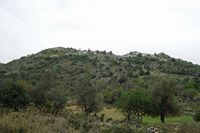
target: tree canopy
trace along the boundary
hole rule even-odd
[[[150,97],[145,91],[141,89],[136,89],[138,90],[134,90],[130,92],[128,92],[124,91],[124,92],[120,98],[118,102],[118,106],[123,112],[127,119],[128,120],[130,120],[132,116],[136,116],[138,118],[136,119],[141,119],[142,121],[142,117],[143,115],[148,113],[149,111],[150,106],[151,102]]]
[[[165,122],[165,118],[167,114],[175,115],[178,114],[179,110],[178,106],[175,100],[174,94],[176,86],[176,85],[173,81],[173,80],[167,77],[163,77],[159,76],[160,77],[155,77],[152,83],[152,93],[154,105],[154,109],[152,113],[155,115],[160,115],[160,119],[163,124]]]
[[[29,101],[28,95],[24,88],[19,84],[15,82],[7,81],[6,81],[3,86],[0,90],[0,103],[2,107],[9,108],[14,110],[17,111],[22,108],[24,108],[28,105]]]

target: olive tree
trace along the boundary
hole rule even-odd
[[[64,108],[67,101],[67,97],[64,90],[61,86],[57,86],[59,87],[56,87],[52,89],[47,92],[47,97],[46,95],[47,100],[46,107],[49,108],[47,109],[51,111],[52,115],[57,116],[58,113],[64,109],[62,108]]]
[[[35,106],[39,108],[40,110],[50,112],[55,116],[57,116],[58,112],[63,110],[61,109],[63,109],[65,105],[67,100],[66,91],[64,85],[64,83],[60,82],[57,81],[57,82],[52,78],[54,78],[52,74],[48,69],[41,77],[41,82],[40,80],[37,84],[30,92],[31,99]]]
[[[160,117],[161,122],[163,123],[165,122],[165,118],[167,114],[175,115],[179,113],[179,109],[177,104],[175,100],[174,93],[175,88],[176,86],[175,82],[171,79],[166,77],[161,77],[155,77],[152,83],[152,90],[153,88],[152,95],[152,100],[154,104],[153,105],[153,109],[151,113],[153,113],[155,115],[159,115]]]
[[[93,87],[91,83],[90,83],[88,79],[84,79],[86,80],[82,80],[80,84],[81,87],[78,89],[77,94],[77,102],[78,106],[80,106],[84,110],[87,115],[94,112],[95,113],[101,110],[102,109],[101,106],[101,101],[97,91],[94,88],[96,87]]]

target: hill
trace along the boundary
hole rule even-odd
[[[169,56],[164,53],[154,54],[153,55],[134,51],[121,56],[106,51],[76,50],[78,49],[58,47],[44,50],[38,53],[22,57],[20,59],[14,60],[6,64],[0,64],[0,114],[2,118],[0,122],[0,132],[41,132],[92,132],[133,132],[163,132],[188,132],[189,129],[194,133],[199,133],[199,122],[200,98],[200,66],[178,59]],[[159,122],[163,121],[166,114],[166,125]],[[161,117],[150,117],[153,115]],[[175,117],[174,115],[180,115]]]
[[[29,55],[0,66],[3,71],[5,79],[6,78],[21,80],[27,80],[33,82],[40,81],[43,74],[47,71],[51,72],[54,81],[63,82],[68,82],[68,89],[74,90],[78,86],[75,86],[80,80],[86,76],[86,75],[92,79],[93,84],[96,84],[97,88],[104,88],[104,89],[117,86],[122,86],[126,88],[142,87],[146,87],[148,86],[147,82],[141,83],[138,80],[142,82],[148,79],[151,75],[168,75],[183,80],[189,80],[195,78],[199,80],[200,74],[200,66],[178,59],[173,58],[163,53],[155,54],[154,55],[141,53],[137,52],[131,52],[127,54],[121,56],[113,54],[112,52],[100,51],[83,50],[83,51],[71,48],[66,48],[58,47],[44,50],[36,54]]]

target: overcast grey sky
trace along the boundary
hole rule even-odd
[[[38,52],[43,49],[51,47],[55,47],[59,46],[79,48],[83,49],[102,50],[112,51],[116,54],[124,54],[132,51],[136,51],[148,53],[155,53],[164,52],[174,57],[200,64],[200,0],[0,0],[0,62],[7,62],[25,55]]]

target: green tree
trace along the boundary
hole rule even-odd
[[[64,89],[60,88],[62,87],[57,87],[55,88],[54,88],[47,92],[48,93],[47,96],[47,101],[46,105],[51,112],[54,116],[57,116],[58,112],[62,111],[65,106],[65,105],[67,101],[67,99]]]
[[[183,97],[184,95],[185,100],[193,100],[194,97],[198,94],[199,88],[199,84],[195,82],[190,81],[188,82],[187,83],[184,88],[185,88],[183,92]]]
[[[120,98],[119,99],[117,105],[118,103],[117,107],[118,105],[118,108],[120,108],[128,121],[130,121],[133,114],[132,113],[132,109],[130,104],[130,100],[128,99],[130,99],[130,95],[126,92],[123,92]]]
[[[103,93],[103,97],[104,103],[110,104],[114,104],[120,97],[123,91],[123,89],[119,87],[119,88],[114,89],[116,88],[111,88],[104,91]]]
[[[41,110],[44,111],[51,112],[55,117],[61,111],[62,111],[67,101],[66,92],[64,88],[64,83],[60,82],[57,81],[53,79],[56,75],[53,76],[51,71],[47,70],[41,76],[41,81],[39,81],[35,87],[30,91],[30,96],[31,94],[32,101],[35,105],[37,107]]]
[[[46,104],[48,99],[47,100],[47,95],[48,91],[50,91],[53,87],[53,81],[51,72],[47,70],[48,71],[43,72],[45,73],[41,75],[41,80],[37,83],[35,87],[32,88],[29,92],[31,98],[31,102],[33,102],[37,108],[38,107],[40,109],[42,109],[45,105]]]
[[[196,111],[194,115],[193,118],[196,122],[200,122],[200,111],[197,111],[197,113]]]
[[[24,108],[28,105],[29,101],[29,99],[27,93],[23,87],[24,86],[20,86],[22,85],[15,83],[17,82],[6,81],[3,86],[4,87],[0,89],[0,105],[1,103],[2,107],[12,109],[15,111],[19,111],[17,110]]]
[[[136,89],[138,90],[134,90],[130,92],[124,92],[120,98],[118,102],[118,107],[122,110],[128,121],[131,119],[132,115],[136,116],[136,118],[142,120],[142,116],[147,113],[149,112],[150,104],[150,98],[148,94],[147,96],[147,93],[141,89]]]
[[[87,115],[93,112],[95,112],[95,113],[101,110],[102,109],[101,106],[101,101],[97,91],[96,91],[90,83],[88,79],[86,79],[81,82],[81,89],[78,90],[77,95],[77,103],[80,107],[84,109],[84,110]]]
[[[167,114],[175,115],[178,114],[179,110],[178,106],[174,99],[174,91],[176,86],[172,79],[165,77],[156,77],[155,79],[154,77],[153,86],[152,84],[153,89],[153,93],[152,94],[153,100],[152,100],[154,104],[153,109],[151,113],[153,113],[155,115],[160,115],[160,119],[163,124],[165,122],[165,118]]]
[[[79,94],[77,101],[77,104],[81,107],[83,108],[87,115],[88,114],[89,114],[93,112],[97,112],[101,110],[101,104],[97,93],[96,90],[92,89],[94,88],[90,88],[86,90]]]

